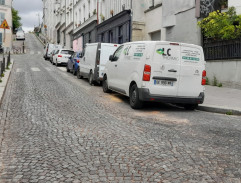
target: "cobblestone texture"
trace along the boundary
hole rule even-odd
[[[175,107],[158,104],[148,104],[145,109],[138,111],[133,110],[129,107],[127,98],[116,94],[104,94],[100,87],[90,87],[85,80],[78,80],[71,75],[43,60],[42,55],[30,54],[15,56],[15,63],[0,112],[0,182],[77,182],[135,182],[139,183],[156,182],[171,182],[175,183],[182,182],[208,182],[241,183],[241,117],[220,115],[196,111],[190,112]],[[42,48],[32,34],[27,36],[27,43],[32,52],[38,53]],[[39,68],[39,73],[30,69]]]

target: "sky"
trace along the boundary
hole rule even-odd
[[[13,8],[18,10],[20,18],[21,16],[21,21],[23,29],[25,32],[32,31],[34,28],[34,26],[38,26],[39,24],[39,18],[38,13],[40,16],[40,20],[42,23],[42,11],[43,13],[42,4],[42,0],[13,0]]]

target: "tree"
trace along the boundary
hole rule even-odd
[[[17,27],[18,28],[22,25],[20,21],[21,21],[21,17],[18,15],[18,11],[13,8],[12,9],[12,17],[13,25],[13,29],[14,31]]]
[[[217,40],[227,40],[239,38],[241,37],[241,15],[237,15],[234,7],[231,7],[228,11],[228,12],[221,13],[220,11],[215,11],[209,14],[209,16],[201,21],[198,22],[198,24],[201,28],[205,37],[207,38],[211,38]]]

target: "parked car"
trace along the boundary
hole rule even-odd
[[[16,34],[16,40],[25,40],[25,34],[23,30],[18,30]]]
[[[92,44],[87,44],[80,60],[79,67],[78,71],[77,69],[77,74],[78,78],[82,78],[83,77],[88,78],[90,85],[91,85],[97,82],[99,83],[102,81],[103,77],[103,71],[108,60],[110,55],[114,53],[114,52],[119,46],[118,44],[106,43],[90,43]]]
[[[141,42],[137,42],[125,43],[116,50],[114,54],[110,56],[109,61],[106,65],[104,73],[103,84],[103,92],[115,91],[129,97],[130,101],[130,106],[135,109],[141,108],[144,101],[162,102],[178,104],[188,109],[194,109],[204,101],[204,87],[206,80],[205,62],[202,47],[190,44],[165,42],[163,41],[145,41]]]
[[[57,50],[62,49],[62,46],[61,45],[57,45],[49,43],[44,47],[44,55],[43,56],[45,60],[49,60],[51,55],[51,53],[53,50]]]
[[[53,57],[53,64],[55,64],[57,66],[62,64],[66,64],[68,63],[68,59],[74,54],[74,51],[66,49],[59,49],[61,50],[57,50],[57,51]]]
[[[70,57],[66,66],[66,67],[67,72],[71,72],[70,71],[74,74],[72,75],[76,75],[79,65],[81,54],[81,52],[76,52],[71,56],[73,57]]]

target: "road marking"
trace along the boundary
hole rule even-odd
[[[22,72],[22,69],[21,68],[17,68],[16,70],[17,74],[18,72]]]
[[[41,53],[39,50],[38,52],[39,56]]]
[[[33,55],[34,53],[34,51],[30,51],[30,54]]]
[[[47,71],[51,71],[53,70],[49,67],[45,67],[45,68]]]
[[[32,71],[37,72],[35,71],[40,71],[40,69],[38,68],[31,68]]]
[[[66,71],[66,67],[58,67],[58,69],[60,69],[62,71]]]

